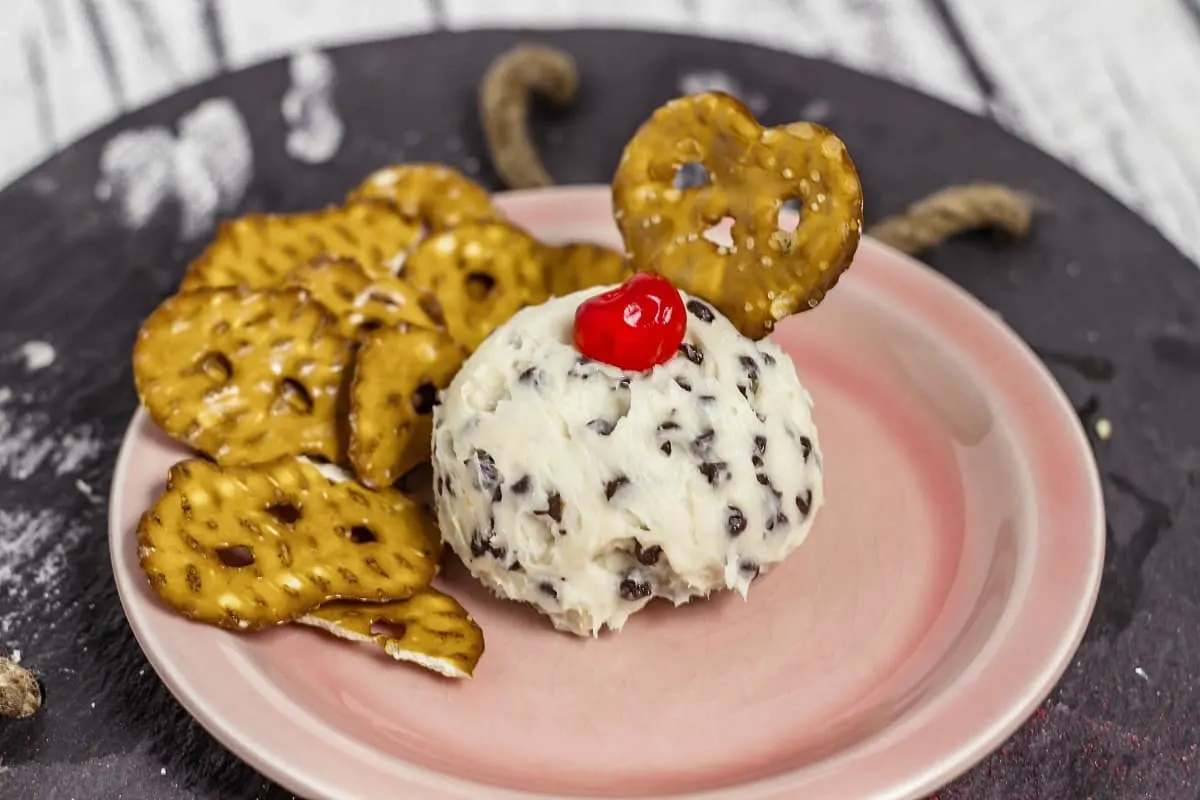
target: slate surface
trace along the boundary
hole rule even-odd
[[[589,31],[530,34],[570,50],[580,62],[584,90],[571,112],[537,114],[547,165],[562,184],[607,181],[626,138],[654,107],[677,92],[681,74],[717,67],[766,100],[765,123],[780,123],[819,109],[847,143],[864,179],[869,223],[934,189],[971,180],[1001,181],[1036,194],[1047,207],[1028,242],[1002,247],[985,237],[966,237],[929,254],[927,261],[992,306],[1044,356],[1087,422],[1104,479],[1111,534],[1101,597],[1085,642],[1055,693],[1001,750],[939,795],[943,798],[1197,798],[1200,713],[1200,430],[1195,413],[1200,397],[1200,272],[1140,219],[1070,169],[985,122],[898,86],[822,63],[742,45],[647,33]],[[304,167],[285,156],[279,100],[289,84],[284,62],[273,62],[203,84],[133,114],[50,160],[0,194],[0,355],[7,419],[36,419],[45,434],[86,425],[100,441],[100,451],[72,471],[38,470],[23,480],[10,466],[0,477],[0,523],[44,512],[74,527],[58,591],[35,585],[43,558],[25,562],[16,582],[0,586],[0,614],[10,617],[0,647],[18,647],[46,684],[47,708],[31,721],[0,721],[0,798],[290,798],[290,794],[259,777],[191,721],[150,670],[123,619],[108,565],[105,498],[121,434],[135,406],[128,356],[136,326],[173,287],[201,243],[178,244],[178,222],[169,210],[138,233],[124,229],[94,195],[101,146],[114,132],[132,126],[171,123],[206,97],[229,96],[248,120],[257,172],[240,210],[298,210],[334,201],[371,168],[393,160],[443,161],[473,170],[494,189],[475,110],[474,87],[491,57],[523,36],[512,32],[427,35],[331,51],[338,73],[336,104],[347,125],[346,141],[332,163]],[[59,354],[53,366],[31,373],[12,353],[29,340],[49,341]],[[1112,423],[1113,437],[1099,441],[1090,424],[1102,416]]]

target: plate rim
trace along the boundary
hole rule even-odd
[[[1101,481],[1092,447],[1061,386],[1026,342],[978,299],[936,270],[865,235],[859,249],[872,250],[935,285],[937,290],[950,293],[1021,356],[1022,364],[1052,396],[1055,407],[1068,423],[1061,428],[1086,468],[1078,477],[1086,484],[1092,530],[1081,533],[1092,546],[1082,592],[1074,601],[1068,630],[1060,631],[1059,645],[1036,676],[1013,701],[1008,712],[977,727],[978,733],[911,776],[907,784],[876,787],[872,796],[894,800],[923,797],[969,770],[1012,735],[1049,694],[1065,672],[1082,641],[1097,600],[1103,570],[1105,514]],[[134,412],[123,435],[109,489],[108,536],[110,563],[124,614],[143,653],[174,698],[222,745],[267,777],[299,795],[315,798],[347,796],[313,765],[271,759],[272,751],[242,734],[226,714],[211,708],[206,700],[187,691],[185,672],[156,641],[153,626],[142,617],[141,600],[133,595],[137,577],[123,567],[119,547],[127,536],[121,529],[124,504],[119,489],[124,486],[133,450],[149,418],[140,406]],[[579,209],[601,204],[609,208],[610,188],[602,184],[583,184],[495,193],[494,197],[502,208],[537,206]],[[496,787],[440,773],[403,760],[379,755],[388,762],[402,766],[420,781],[409,786],[426,792],[426,797],[460,798],[485,789],[490,797],[526,800],[551,797],[545,794]],[[738,786],[668,796],[707,800],[731,798],[783,798],[799,787],[787,783],[797,772],[781,773]],[[585,225],[589,214],[571,213]]]

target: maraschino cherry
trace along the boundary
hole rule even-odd
[[[630,371],[646,371],[671,359],[682,342],[686,331],[686,310],[678,292],[667,278],[651,273],[638,273],[616,288],[586,300],[577,309],[574,325],[574,345],[586,357]]]

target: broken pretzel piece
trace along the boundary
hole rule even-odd
[[[34,675],[10,659],[0,656],[0,718],[24,718],[32,716],[40,709],[43,699],[41,687]]]
[[[342,455],[338,410],[348,376],[353,343],[337,332],[337,324],[326,309],[298,289],[255,291],[226,288],[188,292],[168,298],[148,317],[138,334],[133,355],[133,372],[138,395],[145,409],[164,432],[225,464],[266,461],[285,455],[311,455],[337,462]]]
[[[426,589],[405,600],[377,604],[348,602],[334,602],[319,607],[299,619],[299,623],[321,629],[337,637],[360,643],[375,643],[394,659],[415,664],[450,678],[470,678],[484,651],[484,638],[480,627],[454,598],[432,589]]]
[[[164,602],[188,618],[234,630],[253,630],[291,621],[334,599],[381,602],[407,598],[428,586],[436,573],[440,544],[437,527],[415,502],[396,490],[372,491],[358,485],[342,472],[298,458],[285,458],[254,466],[222,467],[201,459],[183,461],[170,469],[164,491],[141,519],[137,533],[139,561],[152,589]]]
[[[493,222],[468,224],[435,234],[424,240],[409,254],[401,269],[400,276],[419,289],[431,293],[436,300],[450,336],[469,350],[473,350],[495,329],[506,322],[523,307],[544,302],[549,296],[546,283],[546,247],[524,231],[508,223]]]
[[[349,435],[349,457],[357,476],[366,486],[389,486],[419,464],[431,458],[432,414],[438,392],[448,386],[467,356],[465,349],[444,332],[408,327],[378,329],[366,337],[356,359],[350,395]]]
[[[805,122],[765,130],[741,102],[721,92],[706,92],[674,100],[659,108],[627,144],[613,182],[613,211],[636,269],[659,271],[681,289],[714,303],[746,337],[757,339],[765,337],[781,319],[817,305],[849,265],[859,242],[862,224],[862,191],[856,170],[842,142],[826,128]],[[707,178],[702,185],[680,188],[674,183],[682,169],[703,166]],[[704,234],[727,218],[732,218],[731,244],[725,247],[708,240]],[[780,210],[793,201],[802,207],[796,230],[781,229]]]
[[[633,275],[634,270],[630,261],[620,252],[597,244],[578,242],[548,248],[546,272],[549,292],[552,296],[559,297],[589,288],[620,284]]]
[[[181,291],[210,287],[272,288],[281,285],[294,270],[320,256],[346,257],[354,259],[374,278],[393,273],[392,263],[419,239],[422,226],[381,203],[362,202],[320,210],[285,214],[253,214],[222,223],[213,242],[189,266],[181,284]]]
[[[440,164],[413,163],[396,165],[380,169],[370,175],[347,196],[348,203],[366,200],[388,204],[405,218],[421,224],[429,231],[442,231],[467,223],[497,220],[501,216],[485,189],[456,170]]]
[[[295,270],[288,279],[288,285],[303,289],[335,315],[342,335],[351,338],[358,338],[376,329],[399,325],[413,325],[433,329],[441,327],[422,306],[422,294],[403,280],[391,275],[371,277],[355,259],[322,257]]]

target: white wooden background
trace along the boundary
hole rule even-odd
[[[995,121],[1071,164],[1147,218],[1194,260],[1200,262],[1200,0],[0,0],[0,187],[112,117],[221,71],[243,67],[296,49],[431,30],[495,26],[567,27],[622,26],[670,30],[752,41],[834,61],[909,84]]]

